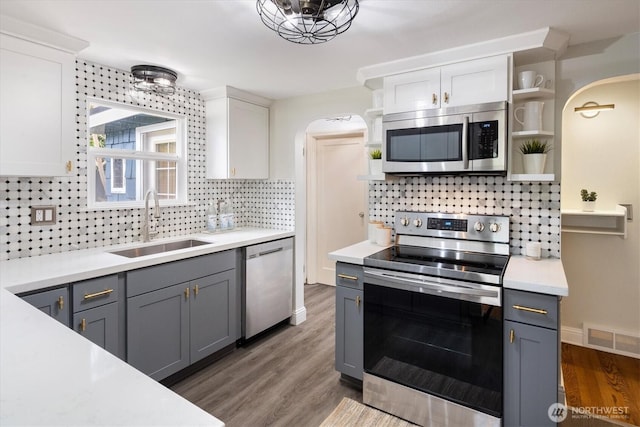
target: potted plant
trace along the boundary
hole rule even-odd
[[[590,212],[595,211],[595,202],[597,197],[597,193],[593,191],[590,192],[586,189],[582,189],[580,191],[583,207],[583,211]]]
[[[382,158],[382,153],[380,149],[374,149],[369,152],[369,167],[371,175],[382,174],[382,163],[381,156]]]
[[[542,174],[544,171],[547,153],[551,148],[547,142],[541,142],[539,139],[525,140],[519,148],[523,156],[523,165],[525,174]]]

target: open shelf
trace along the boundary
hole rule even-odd
[[[554,136],[554,132],[550,131],[536,130],[532,130],[528,131],[516,131],[512,132],[512,138],[516,139],[521,138],[544,137],[550,137]]]
[[[364,114],[365,114],[366,117],[371,117],[382,116],[383,112],[383,108],[381,107],[377,108],[372,108],[365,110]]]
[[[566,209],[561,211],[561,232],[575,233],[608,235],[612,235],[621,237],[626,239],[627,233],[627,210],[625,206],[617,205],[615,210],[597,210],[590,212],[572,209]]]
[[[520,102],[532,99],[553,99],[555,95],[555,90],[537,87],[535,88],[512,90],[513,102]]]

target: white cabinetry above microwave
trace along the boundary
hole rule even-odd
[[[72,173],[75,147],[75,54],[4,33],[5,29],[3,20],[2,34],[0,34],[0,133],[0,176],[63,176]]]
[[[456,63],[440,67],[425,69],[387,76],[383,79],[384,101],[384,114],[475,104],[508,100],[509,92],[509,83],[510,55],[500,55],[479,59]]]
[[[227,96],[206,101],[206,126],[207,162],[206,179],[269,179],[269,109],[264,106]]]

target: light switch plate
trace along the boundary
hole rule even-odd
[[[33,226],[51,225],[56,224],[56,206],[31,206],[31,220],[30,224]]]

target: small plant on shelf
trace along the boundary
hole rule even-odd
[[[580,193],[581,195],[582,201],[587,202],[595,202],[597,198],[597,193],[592,191],[593,192],[590,192],[586,189],[581,189]]]
[[[380,159],[381,159],[382,155],[382,153],[380,149],[372,149],[369,154],[371,159],[375,160]]]
[[[529,154],[546,154],[551,150],[551,146],[546,142],[542,142],[536,138],[531,140],[525,140],[519,148],[522,154],[526,155]]]

